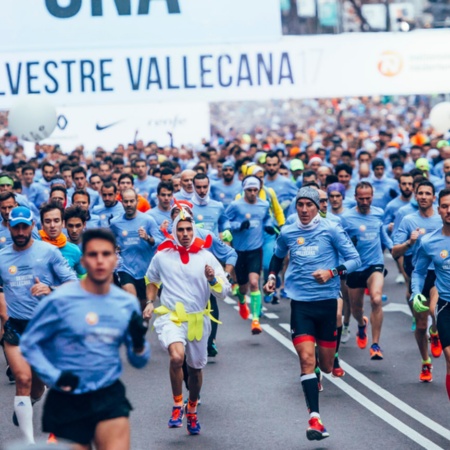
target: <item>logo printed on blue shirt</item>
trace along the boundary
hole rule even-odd
[[[359,228],[360,231],[362,232],[366,231],[366,226],[365,225],[361,225]]]
[[[123,230],[122,233],[123,236],[127,236],[128,235],[128,231],[127,230]]]
[[[198,220],[203,220],[203,216],[201,215],[199,215],[197,216]]]
[[[303,245],[305,241],[306,240],[302,237],[299,237],[297,241],[297,242],[299,245]]]
[[[99,319],[97,314],[94,312],[88,312],[85,318],[87,324],[90,325],[95,325],[97,324]]]
[[[17,273],[17,267],[13,265],[14,266],[10,266],[8,270],[10,274],[12,274],[13,275]]]
[[[448,255],[448,251],[446,250],[442,250],[440,253],[441,258],[445,259],[445,257],[446,259]]]

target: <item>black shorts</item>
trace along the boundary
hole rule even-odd
[[[421,294],[425,296],[428,300],[430,297],[430,293],[431,289],[435,286],[436,276],[435,271],[433,270],[428,270],[427,273],[424,284]],[[409,287],[410,293],[411,291],[411,281],[410,279]]]
[[[146,284],[144,278],[140,279],[136,279],[126,272],[121,271],[117,273],[121,287],[127,284],[131,284],[135,287],[137,294],[137,298],[140,300],[146,300]]]
[[[437,330],[439,334],[439,338],[443,349],[450,346],[450,303],[439,298],[435,311],[436,322],[437,326]]]
[[[30,320],[26,320],[10,318],[4,323],[4,329],[3,340],[9,344],[15,346],[19,346],[20,340],[21,335],[25,332],[25,330]]]
[[[403,268],[406,274],[410,279],[414,268],[412,261],[413,257],[413,255],[404,255],[403,260]]]
[[[258,249],[246,251],[237,251],[238,256],[235,268],[236,277],[238,285],[245,285],[249,280],[249,273],[255,273],[260,274],[262,267],[262,248],[258,248]]]
[[[387,271],[381,263],[380,265],[372,265],[368,268],[362,271],[356,272],[348,273],[346,283],[348,287],[352,289],[363,288],[363,289],[367,288],[367,281],[374,272],[378,272],[383,273],[385,277],[387,275]]]
[[[329,348],[335,348],[337,337],[337,323],[336,319],[337,313],[337,299],[327,299],[320,301],[310,301],[312,302],[291,300],[291,335],[294,345],[307,341],[317,342],[318,345]]]
[[[42,424],[44,432],[53,433],[57,438],[64,439],[83,445],[87,445],[94,440],[97,423],[121,417],[128,417],[132,407],[125,395],[125,386],[118,380],[109,387],[82,394],[71,394],[51,389],[47,395],[43,411]]]

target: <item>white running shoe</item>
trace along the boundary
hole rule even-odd
[[[348,326],[343,326],[342,330],[341,339],[341,343],[346,343],[349,341],[350,337],[350,330]]]
[[[405,284],[405,279],[403,275],[399,273],[396,278],[395,281],[398,284]]]

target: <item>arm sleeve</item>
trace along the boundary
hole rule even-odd
[[[287,254],[289,249],[287,243],[285,234],[282,232],[285,230],[284,227],[276,242],[275,248],[274,251],[274,256],[276,256],[281,259],[285,259],[284,258]]]
[[[342,258],[343,260],[342,264],[346,267],[348,273],[353,272],[361,266],[361,260],[359,254],[350,239],[348,235],[344,230],[340,224],[336,223],[333,231],[332,240],[332,244]]]
[[[393,237],[393,244],[396,245],[405,243],[409,239],[410,235],[408,227],[408,221],[405,216],[400,223],[398,227],[393,234],[392,239]]]
[[[132,339],[127,328],[124,338],[124,342],[126,347],[127,353],[127,358],[130,364],[134,367],[139,369],[144,367],[150,359],[151,351],[149,343],[145,340],[143,353],[136,354],[133,347]],[[133,310],[140,314],[141,314],[140,308],[136,303]]]
[[[241,221],[236,221],[236,210],[234,205],[230,204],[226,210],[225,215],[230,225],[230,229],[233,231],[239,230],[241,225]]]
[[[222,205],[220,212],[219,221],[218,220],[219,227],[219,231],[221,232],[225,230],[230,229],[231,226],[229,221],[226,215],[225,214],[225,209]]]
[[[150,283],[158,284],[162,283],[161,282],[159,267],[159,258],[157,253],[152,259],[146,274],[146,276]]]
[[[39,376],[45,384],[51,387],[55,385],[61,374],[61,370],[57,369],[47,358],[43,351],[43,347],[46,341],[50,341],[57,331],[62,322],[60,317],[57,313],[55,304],[51,295],[39,303],[32,319],[29,323],[24,334],[21,336],[20,345],[20,349],[23,355],[33,369]]]
[[[392,207],[393,206],[388,205],[386,208],[385,213],[383,219],[383,223],[384,225],[388,225],[393,222],[394,218],[394,211]]]
[[[423,246],[423,242],[420,242],[418,252],[417,250],[416,257],[415,266],[411,276],[411,296],[413,297],[417,294],[421,293],[424,286],[425,281],[429,265],[432,261]]]
[[[232,247],[225,244],[213,233],[210,233],[212,237],[212,245],[211,250],[213,254],[217,259],[223,263],[228,264],[235,266],[237,259],[237,253]]]
[[[280,227],[284,225],[285,223],[285,216],[283,210],[273,189],[269,189],[269,193],[271,196],[271,205],[272,211],[275,221],[278,225]]]
[[[385,226],[381,223],[380,222],[381,227],[380,225],[381,240],[382,244],[391,251],[392,251],[393,245],[393,243],[386,230]]]
[[[158,226],[155,220],[151,216],[147,216],[150,220],[149,224],[147,228],[146,232],[152,236],[155,240],[154,246],[156,247],[157,246],[161,243],[163,239],[160,237],[163,236],[161,231],[160,231]]]

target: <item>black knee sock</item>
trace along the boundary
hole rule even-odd
[[[186,361],[186,357],[185,356],[182,368],[183,370],[183,379],[185,383],[186,389],[189,390],[188,381],[188,370]]]
[[[309,413],[319,413],[319,397],[318,382],[315,373],[310,374],[301,374],[301,381],[306,403]]]
[[[212,295],[211,294],[210,299],[211,307],[212,311],[211,315],[216,319],[219,320],[219,310],[216,298]],[[208,341],[208,346],[211,346],[215,339],[217,334],[218,324],[212,321],[211,322],[211,332]]]
[[[339,327],[337,327],[337,334],[336,349],[336,353],[338,353],[341,340],[342,332],[343,327],[341,326]]]

